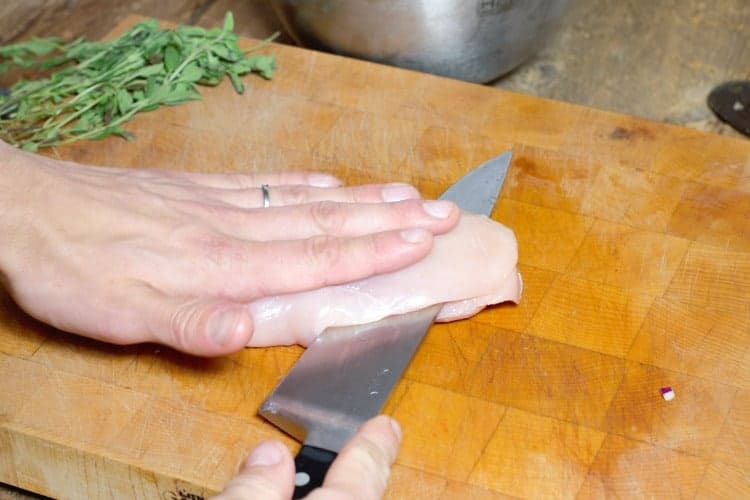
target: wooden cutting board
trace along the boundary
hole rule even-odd
[[[134,143],[117,139],[79,144],[47,153],[87,163],[210,171],[317,170],[337,174],[351,183],[407,181],[432,198],[468,170],[507,149],[513,149],[513,164],[493,217],[516,230],[525,289],[521,305],[495,307],[465,321],[433,327],[385,409],[402,423],[405,439],[386,497],[397,499],[544,497],[750,497],[750,146],[749,142],[296,48],[272,46],[280,67],[272,82],[247,77],[248,92],[238,97],[228,85],[203,90],[204,101],[145,114],[128,126],[138,137]],[[302,351],[296,347],[250,349],[222,359],[196,359],[153,345],[114,347],[58,332],[28,318],[4,295],[0,295],[0,481],[60,498],[135,498],[196,499],[221,489],[254,444],[267,437],[281,438],[296,450],[296,443],[256,416],[257,407]],[[677,398],[667,403],[659,391],[671,385]]]

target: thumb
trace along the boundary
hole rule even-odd
[[[295,467],[291,454],[283,444],[277,441],[267,441],[262,443],[253,450],[237,475],[227,483],[225,489],[213,500],[288,500],[292,497],[294,489],[294,475]]]
[[[161,342],[186,353],[202,356],[218,356],[232,353],[241,349],[247,345],[253,333],[253,320],[248,308],[241,304],[232,302],[200,299],[186,302],[167,301],[159,314],[156,336]]]

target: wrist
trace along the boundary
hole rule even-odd
[[[8,275],[18,258],[23,241],[22,229],[28,226],[28,216],[23,214],[28,213],[28,207],[24,204],[24,199],[28,200],[38,168],[33,156],[5,143],[0,140],[0,233],[2,237],[0,247],[0,278]]]

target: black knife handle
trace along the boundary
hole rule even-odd
[[[337,453],[324,449],[306,445],[303,445],[295,459],[295,489],[293,499],[301,499],[307,495],[316,488],[320,487],[331,464],[336,457]]]

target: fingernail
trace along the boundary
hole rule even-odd
[[[400,442],[402,439],[402,430],[400,424],[394,419],[389,417],[389,420],[392,428],[394,432],[397,436]]]
[[[283,458],[282,451],[280,448],[281,445],[273,441],[266,441],[257,446],[248,457],[246,465],[251,467],[258,466],[271,466],[279,464]]]
[[[215,344],[221,345],[225,344],[235,330],[238,322],[240,318],[241,312],[233,308],[216,312],[210,317],[207,326],[209,335]]]
[[[401,237],[404,241],[415,244],[420,243],[424,241],[428,238],[430,233],[425,229],[415,228],[411,229],[404,230],[400,232]]]
[[[308,175],[308,183],[310,186],[323,188],[328,187],[337,187],[341,185],[341,181],[338,179],[336,177],[324,174],[313,173]]]
[[[444,219],[448,217],[451,213],[453,209],[453,204],[448,201],[437,201],[431,200],[423,203],[423,209],[430,215],[437,218]]]
[[[393,183],[386,186],[382,189],[381,196],[385,202],[394,202],[418,198],[420,193],[411,185],[400,183]]]

